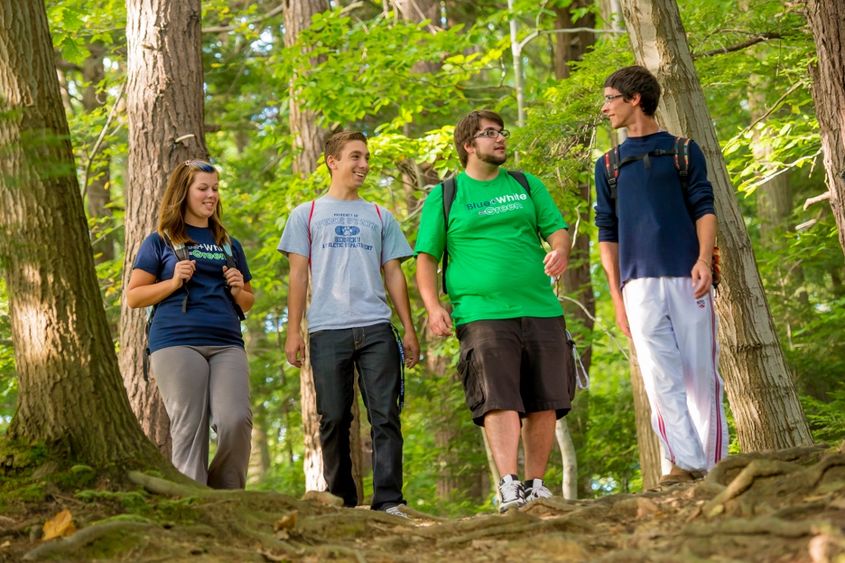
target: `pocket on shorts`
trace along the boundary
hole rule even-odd
[[[478,367],[474,359],[474,349],[470,348],[462,352],[457,366],[457,370],[464,389],[466,404],[472,412],[484,402],[484,390],[478,372]]]

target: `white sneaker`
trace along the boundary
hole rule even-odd
[[[498,485],[499,501],[499,505],[498,509],[501,514],[512,508],[517,508],[525,505],[525,496],[522,482],[518,480],[517,475],[505,475],[500,481]]]
[[[410,515],[403,510],[403,505],[396,505],[385,509],[384,512],[387,514],[398,517],[406,519],[411,519]]]
[[[529,502],[540,499],[553,497],[552,492],[544,485],[542,479],[532,479],[524,482],[523,485],[525,493],[525,502]]]

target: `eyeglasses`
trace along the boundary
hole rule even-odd
[[[494,139],[501,135],[503,138],[507,139],[510,135],[510,131],[503,129],[499,130],[491,128],[488,128],[483,130],[476,134],[473,138],[479,138],[484,137]]]
[[[603,104],[609,103],[618,98],[623,98],[625,94],[618,94],[616,95],[604,95],[602,99],[603,100]]]
[[[200,160],[186,160],[183,165],[195,168],[203,172],[211,173],[216,171],[213,165],[207,162]]]

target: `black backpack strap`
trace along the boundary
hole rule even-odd
[[[227,237],[222,246],[225,255],[227,268],[232,269],[238,269],[238,266],[232,251],[231,240]],[[242,309],[236,301],[227,284],[226,293],[232,303],[238,318],[242,321],[246,319],[246,317]]]
[[[530,197],[531,194],[531,189],[530,185],[526,176],[523,172],[519,171],[508,170],[508,174],[518,181],[521,186],[522,186]]]
[[[167,232],[163,232],[162,235],[165,242],[173,251],[179,261],[189,260],[190,258],[187,248],[184,243],[174,243]],[[182,313],[186,313],[189,299],[189,291],[186,283],[182,285],[185,290],[185,296],[182,303]]]
[[[446,238],[448,231],[449,215],[455,196],[457,188],[456,177],[452,176],[441,183],[442,189],[444,225],[444,246],[442,258],[441,274],[442,278],[442,289],[444,294],[448,293],[446,287],[446,273],[448,262],[448,251]]]

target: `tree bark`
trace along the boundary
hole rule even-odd
[[[633,344],[629,339],[629,354],[630,377],[634,407],[638,450],[643,486],[646,490],[657,485],[662,472],[661,468],[662,460],[660,450],[659,441],[651,426],[651,409],[645,389],[636,354]]]
[[[329,132],[319,127],[317,117],[313,112],[304,108],[296,90],[296,84],[299,72],[295,70],[290,86],[289,104],[291,133],[294,139],[293,171],[303,177],[310,175],[317,167],[319,158],[323,151],[323,146]],[[289,48],[295,45],[302,31],[309,27],[314,15],[330,8],[328,2],[324,0],[286,0],[284,15],[285,32],[284,37],[285,46]]]
[[[836,222],[841,246],[845,253],[845,59],[842,54],[845,50],[845,4],[840,0],[806,0],[807,16],[814,38],[819,62],[811,68],[812,78],[812,93],[816,108],[816,114],[819,122],[827,181],[831,196],[830,202]]]
[[[110,157],[103,154],[109,141],[103,141],[97,155],[89,154],[87,158],[92,159],[89,175],[85,178],[88,184],[86,189],[88,214],[96,222],[93,230],[95,259],[97,263],[113,260],[115,256],[114,243],[114,236],[108,233],[112,212],[110,206]],[[83,78],[85,85],[82,96],[82,104],[85,111],[91,113],[104,106],[98,95],[98,85],[105,79],[104,63],[105,49],[101,43],[88,45],[89,56],[83,64]]]
[[[200,0],[127,0],[127,103],[129,146],[126,186],[124,285],[128,282],[135,257],[143,240],[156,227],[158,209],[170,172],[180,160],[208,158],[203,129],[203,76],[200,29]],[[124,301],[121,306],[120,343],[120,368],[132,407],[148,437],[169,457],[170,444],[169,421],[152,375],[149,381],[144,381],[142,365],[146,345],[145,332],[146,310],[130,309]]]
[[[588,335],[586,341],[577,342],[585,369],[589,372],[592,353],[591,339],[595,316],[595,296],[592,284],[590,266],[590,234],[586,228],[584,232],[573,231],[573,244],[568,268],[562,277],[565,294],[580,303],[581,307],[569,307],[564,303],[569,329],[573,330],[573,318],[584,330],[580,333]],[[575,451],[585,446],[589,413],[589,391],[585,389],[579,391],[571,413],[556,423],[556,435],[561,453],[564,477],[563,494],[566,499],[577,499],[579,490],[584,497],[590,494],[590,475],[578,478]],[[554,45],[554,76],[559,80],[567,78],[570,73],[569,64],[582,58],[588,47],[595,42],[595,34],[581,32],[574,34],[566,33],[556,34]],[[576,0],[567,8],[555,7],[556,22],[558,29],[568,29],[578,26],[595,26],[595,15],[591,13],[577,23],[572,20],[571,10],[585,6],[585,0]],[[591,189],[589,183],[579,186],[580,196],[587,211],[591,208]],[[577,224],[588,226],[586,220],[576,221],[577,217],[566,217],[574,230]],[[589,139],[582,139],[580,145],[590,146]]]
[[[42,441],[76,461],[103,468],[112,464],[139,467],[146,465],[165,468],[167,464],[145,438],[131,412],[121,381],[96,278],[87,226],[70,143],[70,135],[61,100],[44,3],[25,0],[0,0],[0,154],[0,257],[7,284],[19,390],[17,410],[8,432],[12,438],[29,442]]]
[[[623,11],[637,62],[650,70],[659,80],[664,92],[658,110],[658,120],[666,130],[696,139],[707,157],[708,175],[714,187],[716,209],[719,220],[719,243],[722,253],[722,282],[716,304],[720,322],[719,336],[722,352],[720,367],[735,420],[740,445],[744,451],[752,451],[787,448],[812,444],[810,432],[776,334],[745,226],[737,205],[714,129],[692,61],[676,2],[672,0],[624,0]]]
[[[303,109],[296,88],[298,74],[296,70],[290,84],[289,101],[289,125],[294,142],[293,169],[296,174],[303,178],[311,174],[317,167],[327,133],[317,126],[317,117],[313,112]],[[319,436],[319,419],[316,407],[316,396],[309,356],[307,352],[300,373],[300,396],[305,450],[303,467],[305,472],[306,490],[325,491],[327,487],[323,473],[322,453]],[[329,8],[324,0],[286,0],[284,13],[285,31],[284,40],[285,46],[289,48],[295,45],[301,32],[309,26],[314,15]],[[309,340],[307,334],[307,326],[303,321],[303,330],[306,335],[306,351],[309,347]],[[354,416],[353,427],[358,428],[360,416]]]

